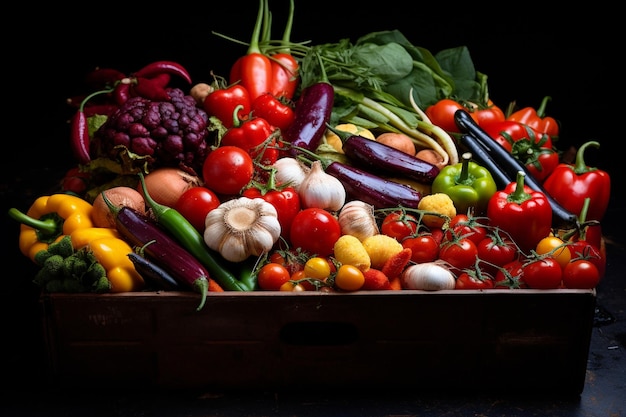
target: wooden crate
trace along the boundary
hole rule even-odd
[[[408,291],[361,292],[348,294],[265,292],[235,293],[211,293],[203,310],[195,312],[199,295],[189,292],[144,292],[96,295],[46,294],[40,297],[51,379],[57,384],[114,383],[138,387],[230,389],[325,390],[343,386],[397,389],[401,387],[439,390],[467,386],[488,391],[543,390],[578,394],[583,391],[595,305],[595,290],[515,290],[463,291],[454,290],[434,292]]]

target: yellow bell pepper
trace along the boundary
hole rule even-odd
[[[98,261],[105,268],[107,277],[111,284],[111,292],[119,292],[138,291],[144,288],[144,281],[140,274],[136,271],[134,265],[128,256],[133,250],[127,242],[116,236],[116,233],[110,233],[106,231],[116,232],[114,229],[98,228],[76,231],[71,236],[73,245],[77,249],[82,248],[77,244],[82,244],[90,249]],[[92,239],[88,239],[91,235]]]
[[[25,214],[14,208],[9,209],[9,215],[20,223],[19,248],[22,253],[34,262],[35,256],[39,251],[47,249],[49,244],[62,239],[64,235],[68,235],[78,229],[93,228],[92,216],[93,206],[88,202],[76,196],[61,193],[48,196],[41,196],[34,202]]]

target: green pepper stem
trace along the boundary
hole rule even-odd
[[[536,113],[539,118],[543,118],[545,115],[545,113],[548,101],[552,100],[550,96],[545,96],[542,101],[539,107],[536,111]]]
[[[469,163],[471,159],[471,153],[467,152],[462,154],[461,168],[461,172],[458,178],[457,183],[458,184],[466,184],[467,181],[469,177]]]
[[[52,218],[48,218],[44,220],[35,219],[27,215],[15,208],[11,208],[8,213],[10,217],[24,225],[28,226],[41,232],[52,235],[59,231],[59,226],[57,221]]]

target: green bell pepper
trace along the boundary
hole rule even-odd
[[[489,199],[497,191],[497,187],[493,178],[488,169],[471,161],[471,153],[464,153],[460,162],[456,164],[447,166],[442,169],[433,181],[431,188],[433,193],[444,193],[450,196],[456,208],[458,213],[466,214],[470,208],[474,209],[472,214],[477,216],[485,213]]]

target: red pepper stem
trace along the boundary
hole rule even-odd
[[[576,174],[579,175],[595,170],[597,168],[592,168],[587,166],[584,158],[584,153],[586,149],[590,146],[592,146],[599,149],[600,143],[596,141],[589,141],[580,146],[577,152],[575,165],[573,169]]]
[[[260,46],[259,48],[259,43],[261,32],[263,20],[264,20],[265,0],[259,0],[259,8],[256,20],[251,39],[247,53],[249,54],[256,53],[261,53]]]
[[[286,53],[290,53],[291,32],[293,24],[295,6],[294,5],[294,0],[290,0],[289,12],[282,39],[282,47],[278,52]]]
[[[550,96],[545,96],[542,101],[539,108],[536,111],[537,116],[540,118],[546,117],[545,116],[545,110],[547,106],[548,101],[552,100]]]
[[[515,189],[512,193],[507,196],[507,201],[510,202],[520,204],[530,199],[532,196],[524,190],[525,182],[525,178],[526,174],[522,171],[518,171],[516,181],[517,184]]]

